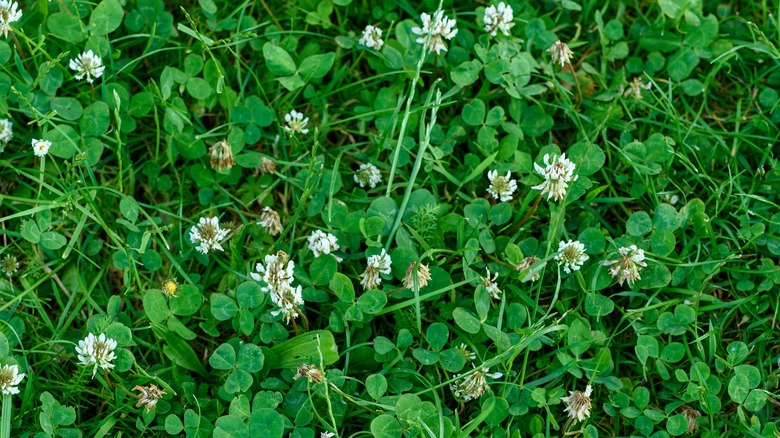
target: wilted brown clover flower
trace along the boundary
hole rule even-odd
[[[585,392],[578,391],[570,391],[568,397],[563,397],[560,399],[568,405],[564,410],[564,412],[568,412],[568,416],[573,419],[576,419],[583,422],[586,417],[590,417],[591,401],[590,395],[592,394],[592,388],[590,384],[586,388]]]
[[[140,392],[140,397],[135,407],[139,407],[144,406],[147,413],[156,407],[157,402],[166,392],[157,387],[154,383],[147,386],[142,386],[136,385],[132,390]]]
[[[522,281],[526,281],[530,279],[531,282],[537,281],[540,277],[540,272],[538,271],[536,272],[528,278],[528,274],[530,273],[530,268],[539,261],[538,257],[534,256],[528,256],[523,259],[517,266],[515,269],[523,276]]]
[[[554,43],[547,51],[552,53],[551,57],[554,63],[560,63],[562,68],[564,67],[566,63],[570,63],[573,53],[569,47],[564,43],[559,40]]]
[[[416,279],[416,288],[418,291],[427,285],[428,282],[431,278],[429,269],[427,265],[417,262],[411,262],[408,267],[406,274],[403,280],[404,287],[414,291],[415,289],[415,277]]]
[[[681,413],[686,419],[688,423],[686,430],[686,433],[691,434],[695,433],[699,427],[696,423],[696,419],[701,415],[701,413],[687,405],[683,405],[681,408]]]
[[[214,144],[210,149],[210,159],[211,167],[221,173],[225,173],[231,169],[235,164],[235,163],[231,147],[224,139]]]
[[[297,380],[300,378],[306,378],[309,382],[316,383],[322,382],[324,379],[321,369],[320,371],[314,364],[300,364],[297,369],[297,373],[292,379]]]
[[[283,228],[280,221],[280,217],[278,213],[269,207],[267,206],[263,208],[260,216],[260,220],[256,224],[263,226],[270,235],[274,236],[278,235],[282,232]]]

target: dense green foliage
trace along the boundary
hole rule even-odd
[[[780,424],[780,264],[780,172],[777,143],[780,132],[780,5],[775,2],[512,0],[513,20],[486,33],[486,10],[492,3],[337,0],[276,1],[36,0],[18,5],[23,14],[0,40],[0,118],[12,123],[13,135],[0,140],[0,365],[18,365],[20,393],[3,397],[3,419],[10,419],[11,436],[59,437],[148,436],[280,437],[631,436],[777,437]],[[423,29],[421,15],[438,11],[456,22],[443,26],[439,44]],[[89,333],[117,342],[114,352],[85,350]],[[153,384],[166,394],[149,410],[138,397]],[[369,24],[381,29],[384,44],[369,48],[362,31]],[[0,390],[11,380],[0,371]]]

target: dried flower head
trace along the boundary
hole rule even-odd
[[[363,30],[362,35],[358,42],[361,45],[367,47],[372,48],[377,51],[381,49],[384,43],[382,39],[382,30],[379,28],[372,25],[367,25],[365,29]]]
[[[260,220],[256,224],[263,226],[270,235],[275,236],[280,234],[283,230],[281,223],[279,214],[268,206],[263,208],[260,216]]]
[[[336,237],[330,233],[326,233],[320,230],[315,230],[308,238],[308,247],[314,254],[315,258],[319,257],[323,254],[329,254],[339,249]]]
[[[391,266],[392,262],[391,257],[387,254],[385,249],[383,248],[379,254],[368,257],[366,270],[360,275],[361,280],[360,283],[366,291],[367,290],[377,287],[382,281],[380,274],[390,275],[391,271]]]
[[[455,37],[458,31],[455,27],[457,23],[455,19],[450,19],[446,17],[442,11],[436,11],[432,17],[426,13],[421,13],[422,28],[418,27],[414,27],[410,30],[421,37],[415,39],[417,43],[425,45],[424,49],[428,51],[435,51],[438,55],[441,50],[448,51],[442,39],[450,40]]]
[[[101,77],[105,68],[102,64],[101,58],[95,54],[91,49],[78,55],[78,57],[69,61],[69,68],[77,72],[75,78],[79,81],[86,77],[86,81],[89,83],[93,83],[94,79]]]
[[[568,405],[564,410],[564,412],[568,412],[568,416],[573,419],[576,419],[583,422],[586,417],[590,417],[591,401],[590,395],[592,394],[592,387],[588,385],[584,393],[580,391],[570,391],[568,396],[560,399]]]
[[[229,233],[229,229],[221,228],[219,222],[219,218],[215,217],[206,218],[201,217],[197,226],[190,227],[190,240],[193,244],[197,244],[196,250],[203,254],[207,254],[214,250],[225,251],[221,245],[221,241],[225,239]]]
[[[34,139],[31,141],[34,153],[35,156],[42,157],[46,156],[53,142],[47,140],[39,139]]]
[[[15,364],[13,365],[3,365],[0,369],[0,392],[3,394],[17,394],[21,391],[17,387],[26,375],[23,373],[19,373],[19,366]]]
[[[525,257],[515,269],[519,271],[523,277],[521,281],[526,281],[530,279],[526,277],[530,272],[531,267],[536,264],[539,260],[539,258],[535,256],[529,256]],[[530,278],[531,282],[537,281],[540,277],[540,272],[536,271]]]
[[[172,297],[177,297],[179,289],[179,285],[175,277],[173,277],[165,280],[162,285],[162,290],[167,296]]]
[[[210,163],[212,168],[221,173],[227,173],[235,164],[235,163],[231,147],[227,141],[223,140],[213,144],[210,149]]]
[[[511,172],[507,171],[506,176],[499,176],[496,169],[488,172],[488,178],[490,182],[490,185],[487,190],[488,192],[493,198],[502,202],[507,202],[513,199],[513,194],[517,188],[517,184],[515,180],[511,178]]]
[[[265,256],[264,263],[256,263],[255,271],[249,275],[256,281],[261,281],[267,284],[261,289],[270,295],[272,301],[279,308],[272,312],[273,317],[282,314],[288,324],[293,318],[297,318],[299,311],[298,307],[303,305],[302,290],[301,286],[293,287],[292,283],[294,280],[294,262],[288,259],[287,253],[279,251],[275,254],[269,254]]]
[[[513,10],[511,6],[507,5],[503,2],[499,2],[498,6],[492,5],[486,8],[485,11],[484,18],[485,32],[489,33],[492,37],[496,36],[498,31],[500,31],[506,36],[510,36],[510,29],[514,26],[513,19]]]
[[[700,427],[696,424],[696,419],[701,416],[701,413],[687,405],[683,405],[681,408],[681,414],[686,418],[688,425],[687,423],[686,433],[691,434],[695,433]]]
[[[416,290],[419,290],[426,286],[428,282],[431,278],[428,266],[422,263],[416,262],[411,262],[408,267],[406,274],[403,280],[404,287],[414,291],[415,289],[415,279],[416,281]]]
[[[10,254],[6,254],[3,258],[0,264],[0,269],[2,270],[3,274],[9,277],[13,276],[17,271],[19,267],[18,261],[16,257]]]
[[[564,43],[560,41],[556,41],[547,51],[552,53],[552,60],[556,63],[560,63],[562,68],[564,67],[566,63],[570,63],[573,56],[573,53],[569,47]]]
[[[489,389],[486,379],[486,375],[495,379],[499,378],[503,375],[500,373],[489,373],[489,368],[482,368],[464,377],[459,381],[450,385],[450,388],[455,396],[466,401],[478,399]],[[452,378],[458,378],[460,374],[455,374]]]
[[[4,37],[8,38],[8,32],[12,30],[10,25],[20,20],[23,14],[22,10],[19,9],[17,1],[5,0],[0,0],[0,32],[2,32]]]
[[[573,175],[576,167],[574,163],[567,159],[565,153],[558,156],[553,156],[551,161],[549,154],[545,154],[544,159],[545,168],[536,163],[534,165],[536,172],[545,178],[541,184],[532,187],[532,189],[541,190],[541,195],[548,194],[548,201],[551,197],[557,202],[565,198],[567,189],[569,183],[578,179],[578,175]]]
[[[499,288],[496,282],[498,277],[498,273],[494,273],[491,278],[491,273],[489,269],[490,268],[486,268],[487,275],[484,277],[482,277],[486,290],[494,300],[501,300],[501,296],[502,292]]]
[[[297,133],[306,134],[310,131],[306,128],[309,120],[307,116],[305,119],[303,113],[292,110],[284,116],[284,120],[288,124],[282,128],[289,134],[293,135]]]
[[[468,360],[472,361],[476,359],[476,354],[468,348],[468,347],[465,343],[461,343],[457,348],[458,351],[463,355],[466,360]]]
[[[297,380],[300,378],[306,378],[309,382],[316,383],[322,382],[324,379],[321,369],[320,371],[314,364],[300,364],[297,369],[297,373],[292,379]]]
[[[648,90],[652,87],[652,83],[650,82],[645,83],[641,77],[635,77],[631,83],[625,89],[623,93],[623,97],[628,97],[632,96],[636,99],[642,99],[642,90]]]
[[[109,370],[114,368],[114,364],[111,363],[116,357],[114,350],[118,346],[115,340],[107,337],[102,333],[97,337],[91,333],[83,340],[79,341],[78,345],[75,349],[81,365],[88,366],[93,366],[92,378],[99,368]]]
[[[603,262],[603,266],[610,266],[610,273],[613,277],[617,277],[619,283],[622,287],[623,282],[627,280],[629,285],[632,286],[634,282],[640,278],[640,270],[648,265],[645,261],[644,250],[640,249],[635,245],[631,245],[628,247],[621,247],[618,251],[622,257],[614,260],[608,260]]]
[[[8,119],[0,119],[0,152],[4,146],[12,140],[13,136],[13,126],[12,122]]]
[[[273,161],[265,157],[261,157],[261,163],[259,167],[258,168],[261,174],[267,174],[274,173],[276,170],[276,163]]]
[[[569,273],[573,271],[579,270],[583,263],[589,259],[589,256],[585,254],[585,247],[581,242],[569,240],[567,243],[563,241],[559,242],[558,252],[554,258],[563,268],[564,272]]]
[[[353,175],[355,182],[359,184],[362,189],[366,186],[372,189],[381,183],[382,177],[379,169],[374,165],[370,163],[365,163],[360,165],[359,170]]]
[[[154,383],[147,386],[142,386],[136,385],[132,390],[140,392],[140,397],[135,406],[137,408],[143,406],[145,407],[147,413],[156,407],[157,402],[166,392],[157,387]]]

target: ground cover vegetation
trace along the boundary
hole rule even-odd
[[[780,229],[778,147],[780,67],[780,5],[771,1],[511,1],[501,2],[322,0],[276,1],[47,0],[0,2],[0,437],[106,437],[110,436],[265,437],[645,436],[778,437],[780,367]]]

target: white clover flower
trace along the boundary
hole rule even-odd
[[[0,368],[0,391],[3,394],[17,394],[21,391],[17,387],[26,375],[23,373],[19,373],[19,366],[15,364],[13,365],[5,365]]]
[[[443,38],[449,40],[455,37],[458,31],[455,27],[457,23],[455,19],[448,19],[441,10],[434,13],[433,18],[427,13],[422,13],[421,18],[424,27],[414,27],[410,30],[421,37],[416,39],[417,43],[425,45],[425,50],[434,51],[439,54],[441,50],[448,51],[443,41]],[[428,36],[431,39],[427,40]]]
[[[145,407],[147,413],[156,407],[157,402],[166,392],[157,387],[154,383],[147,386],[141,386],[137,385],[132,389],[140,392],[140,396],[138,401],[135,405],[136,408],[143,406]]]
[[[475,372],[466,376],[456,383],[451,384],[450,388],[455,396],[466,401],[478,399],[480,397],[487,391],[488,387],[486,379],[486,375],[495,379],[499,378],[503,375],[500,373],[489,373],[489,368],[483,368]],[[455,374],[452,378],[458,378],[460,374]]]
[[[413,291],[415,290],[415,278],[417,291],[418,291],[427,285],[429,280],[431,279],[429,267],[425,264],[417,262],[411,262],[408,267],[406,274],[403,280],[404,287]]]
[[[314,254],[315,258],[319,257],[323,254],[329,254],[339,249],[336,237],[330,233],[326,233],[320,230],[315,230],[308,238],[308,247]]]
[[[527,278],[527,275],[530,268],[539,261],[538,257],[534,256],[525,257],[515,269],[519,271],[523,277],[522,281],[530,280],[532,282],[537,281],[540,277],[540,272],[538,271],[533,274],[530,278]]]
[[[476,359],[476,354],[470,350],[466,344],[465,343],[461,343],[457,348],[458,351],[463,355],[466,360],[470,360],[472,361]]]
[[[86,81],[89,83],[93,83],[94,79],[101,77],[105,68],[102,64],[102,59],[91,50],[87,51],[82,53],[76,58],[69,61],[69,68],[77,72],[75,78],[79,81],[86,77]]]
[[[510,29],[514,26],[513,19],[513,9],[508,5],[503,2],[500,2],[497,7],[492,5],[485,9],[484,20],[485,28],[484,30],[494,37],[496,36],[499,30],[506,36],[510,36]]]
[[[647,266],[645,259],[644,250],[640,249],[635,245],[631,245],[628,247],[620,247],[618,251],[622,257],[614,260],[608,260],[603,262],[603,266],[611,266],[610,273],[613,277],[617,277],[619,283],[622,287],[623,282],[627,280],[630,287],[636,280],[641,279],[639,270]]]
[[[552,53],[551,57],[554,63],[560,63],[562,69],[566,63],[570,63],[573,53],[569,47],[564,43],[560,41],[556,41],[547,51]]]
[[[358,42],[359,44],[373,49],[379,51],[385,42],[382,39],[382,30],[379,28],[372,25],[367,25],[363,32],[361,37]]]
[[[256,224],[263,226],[270,235],[275,236],[281,233],[283,229],[280,221],[280,217],[278,213],[269,207],[267,206],[263,208],[260,216],[260,220]]]
[[[370,163],[365,163],[360,165],[359,169],[353,176],[355,182],[359,184],[361,188],[368,186],[372,189],[382,182],[382,177],[379,169],[374,165]]]
[[[320,436],[320,438],[332,438],[336,436],[335,433],[331,432],[322,432]]]
[[[486,291],[490,294],[493,299],[500,300],[502,292],[499,288],[496,282],[498,278],[498,274],[496,272],[491,278],[491,273],[489,269],[490,268],[486,268],[487,274],[486,276],[482,278],[485,285]]]
[[[590,396],[592,393],[592,389],[591,385],[588,385],[584,393],[580,391],[570,391],[568,397],[563,397],[560,399],[568,405],[564,410],[564,412],[568,412],[568,416],[573,419],[576,419],[583,422],[586,417],[590,417],[591,401]]]
[[[300,285],[296,287],[292,286],[294,270],[294,262],[288,259],[288,255],[281,250],[275,254],[266,255],[264,259],[264,263],[257,263],[255,269],[258,272],[249,274],[256,281],[261,281],[267,284],[261,289],[270,295],[272,302],[279,308],[271,313],[273,316],[284,315],[284,319],[288,323],[293,319],[298,317],[299,311],[298,307],[305,304],[302,295],[302,289]]]
[[[17,1],[4,0],[0,0],[0,32],[2,32],[4,37],[8,38],[8,33],[11,29],[10,25],[20,20],[23,14],[22,10],[19,9]]]
[[[517,188],[516,180],[511,178],[511,172],[507,171],[506,176],[499,176],[496,169],[488,172],[488,178],[490,182],[490,185],[487,190],[489,194],[491,194],[493,198],[502,202],[507,202],[513,199],[513,194]]]
[[[388,275],[391,274],[391,266],[392,262],[391,257],[387,254],[385,249],[383,248],[380,254],[368,257],[366,270],[360,275],[361,280],[360,283],[366,291],[367,290],[374,288],[380,284],[382,280],[380,274]]]
[[[204,255],[214,250],[224,251],[220,242],[226,238],[230,231],[219,226],[219,218],[215,217],[205,218],[207,217],[201,217],[197,226],[190,227],[190,242],[197,245],[196,250]]]
[[[306,117],[305,119],[303,113],[292,110],[284,116],[284,120],[288,124],[282,128],[289,134],[293,135],[296,133],[306,134],[310,131],[306,127],[310,118]]]
[[[632,96],[636,99],[642,99],[642,90],[648,90],[652,87],[652,83],[650,82],[645,83],[641,77],[635,77],[633,80],[625,90],[623,94],[624,97]]]
[[[567,189],[569,187],[569,183],[578,179],[578,175],[573,175],[576,167],[574,163],[567,159],[565,153],[558,156],[553,156],[550,162],[550,154],[545,154],[543,161],[546,167],[542,167],[538,164],[534,163],[535,170],[540,175],[544,177],[544,181],[540,184],[532,187],[532,189],[541,190],[541,195],[548,194],[548,201],[551,197],[557,202],[565,198]]]
[[[13,255],[7,254],[0,263],[0,269],[5,275],[10,277],[14,275],[18,269],[19,265],[17,258]]]
[[[13,126],[12,122],[8,119],[0,119],[0,147],[1,147],[8,143],[12,140],[13,136]]]
[[[558,252],[554,257],[558,264],[563,266],[564,272],[569,273],[573,271],[579,270],[583,263],[589,259],[589,256],[585,254],[585,247],[581,242],[569,240],[568,242],[561,241],[558,248]]]
[[[46,156],[53,142],[47,140],[37,139],[33,139],[32,142],[33,151],[35,156],[42,157]]]
[[[111,338],[107,338],[103,332],[97,338],[94,334],[90,333],[84,340],[79,341],[78,345],[75,349],[77,353],[80,364],[86,366],[93,366],[92,378],[94,378],[98,368],[109,370],[114,368],[114,364],[110,363],[116,358],[114,351],[117,347],[117,342]]]

